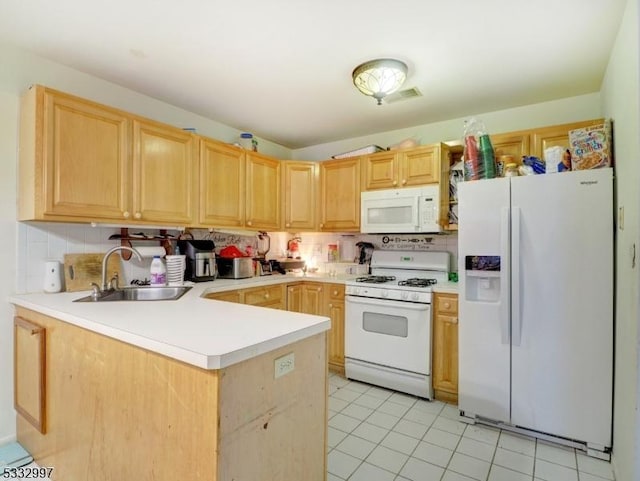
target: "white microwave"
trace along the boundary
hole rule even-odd
[[[368,191],[361,193],[361,233],[440,233],[442,229],[439,224],[440,194],[438,184],[424,186],[396,189]]]

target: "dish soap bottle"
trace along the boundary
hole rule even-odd
[[[166,286],[166,269],[165,265],[160,256],[154,256],[150,268],[150,285],[153,287]]]

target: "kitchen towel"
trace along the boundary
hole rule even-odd
[[[158,256],[163,257],[167,254],[163,246],[141,246],[140,247],[136,246],[135,248],[139,253],[143,257],[151,257]]]

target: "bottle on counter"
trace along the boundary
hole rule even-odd
[[[165,265],[160,256],[154,256],[150,268],[150,286],[155,287],[166,286],[166,269]]]

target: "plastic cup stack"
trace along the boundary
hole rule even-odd
[[[186,255],[167,255],[165,258],[166,262],[167,276],[167,282],[169,286],[179,286],[183,285],[184,279],[184,272],[186,264]]]

